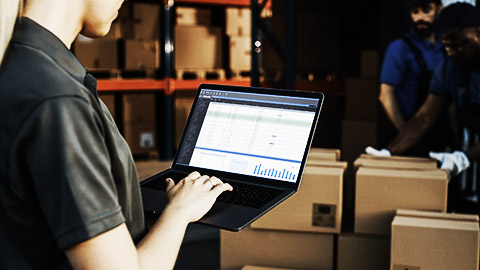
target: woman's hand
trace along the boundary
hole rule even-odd
[[[197,172],[193,172],[183,179],[176,185],[172,179],[167,179],[167,206],[165,210],[174,211],[176,215],[180,215],[185,218],[187,222],[193,222],[197,221],[205,215],[210,210],[217,198],[222,192],[234,190],[230,184],[224,184],[218,177],[210,177],[206,175],[201,175]]]

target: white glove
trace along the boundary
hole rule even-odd
[[[442,163],[441,165],[441,169],[448,169],[453,177],[459,174],[470,166],[470,162],[464,152],[458,151],[456,151],[452,153],[441,153],[431,152],[429,153],[430,157],[436,159]]]
[[[373,156],[390,157],[391,157],[391,154],[389,150],[385,149],[378,150],[372,147],[368,146],[365,151],[368,154]]]

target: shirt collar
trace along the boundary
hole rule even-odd
[[[443,46],[442,43],[441,39],[439,36],[435,35],[435,44],[432,43],[421,36],[413,29],[412,29],[408,32],[407,36],[408,34],[412,39],[426,47],[431,47],[438,48]]]
[[[58,65],[64,69],[78,81],[83,84],[86,76],[86,69],[60,39],[51,32],[27,17],[21,17],[17,22],[15,31],[12,37],[12,42],[14,42],[27,45],[44,52],[55,61]]]

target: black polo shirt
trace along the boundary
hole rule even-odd
[[[129,148],[120,134],[107,108],[98,98],[95,79],[86,73],[85,68],[56,36],[28,18],[21,18],[17,23],[15,32],[0,69],[0,269],[67,269],[71,268],[63,250],[118,226],[122,223],[126,223],[134,241],[138,241],[145,232],[144,220],[137,174]]]

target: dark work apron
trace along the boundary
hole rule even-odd
[[[403,155],[410,156],[420,156],[427,157],[430,151],[441,152],[445,151],[449,141],[448,122],[446,121],[439,121],[431,127],[427,133],[423,136],[421,140],[407,150]],[[423,105],[428,95],[430,82],[433,74],[428,68],[422,52],[418,47],[414,45],[412,41],[405,35],[401,38],[408,46],[410,50],[413,54],[416,62],[420,69],[420,73],[417,79],[415,112]],[[382,148],[387,146],[398,134],[398,132],[389,119],[385,111],[381,121],[382,125],[379,137],[381,140],[380,145]],[[445,120],[447,116],[447,112],[442,116]],[[384,123],[386,119],[389,123]],[[404,119],[407,121],[411,119]]]

